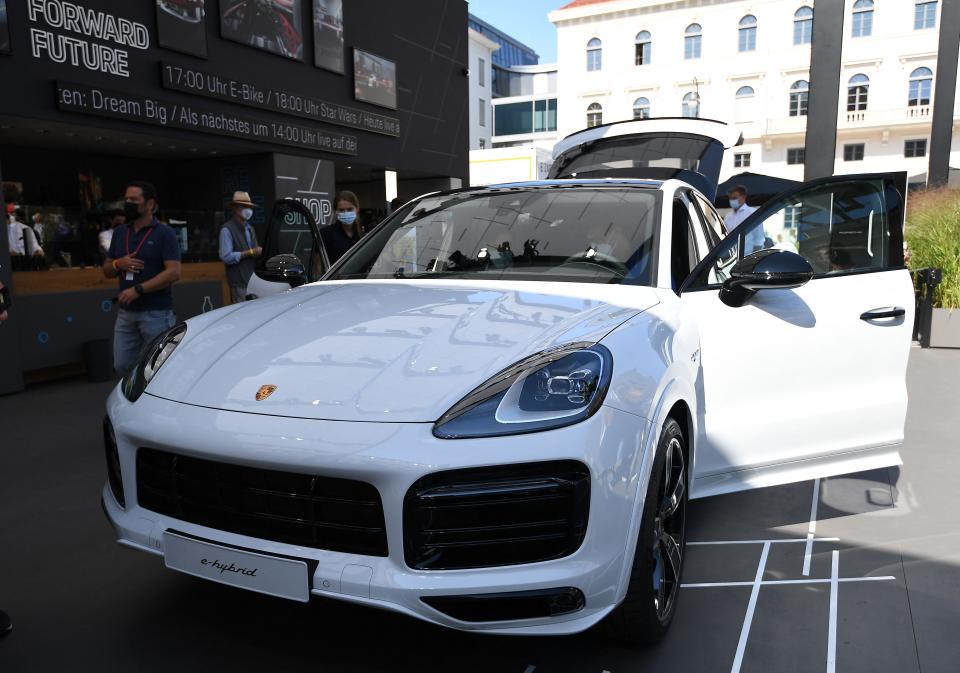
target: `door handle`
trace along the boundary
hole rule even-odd
[[[886,307],[874,309],[860,314],[860,320],[869,321],[886,318],[893,318],[905,316],[905,309],[901,307]]]

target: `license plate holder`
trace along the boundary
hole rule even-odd
[[[308,567],[305,561],[292,559],[239,549],[165,531],[163,535],[165,564],[168,568],[208,580],[273,596],[301,602],[309,602],[310,594]]]

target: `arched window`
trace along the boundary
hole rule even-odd
[[[808,6],[802,6],[795,12],[794,19],[794,33],[793,42],[795,45],[810,44],[812,37],[813,9]]]
[[[803,116],[807,115],[809,88],[809,83],[805,80],[800,80],[793,83],[790,88],[789,107],[789,116]]]
[[[933,73],[931,69],[925,67],[921,67],[916,69],[911,73],[909,83],[908,106],[926,106],[930,104],[933,77]]]
[[[746,15],[739,21],[738,50],[741,52],[755,51],[756,47],[756,42],[757,20],[755,16],[751,15]]]
[[[737,90],[736,94],[736,98],[740,99],[743,98],[753,97],[755,94],[753,87],[749,86],[742,86]]]
[[[601,70],[602,60],[602,42],[597,38],[592,38],[588,43],[586,52],[587,58],[587,71],[597,71]]]
[[[755,93],[753,86],[744,85],[740,87],[736,92],[735,96],[734,115],[734,121],[738,123],[749,122],[755,120],[756,110],[756,106],[754,101]]]
[[[874,4],[873,0],[856,0],[853,7],[852,26],[851,37],[864,37],[872,35],[872,28]]]
[[[869,79],[865,74],[858,74],[849,79],[848,85],[848,89],[847,112],[865,111],[867,108],[868,97]]]
[[[651,114],[650,107],[650,101],[645,97],[640,97],[633,102],[633,118],[634,120],[650,118]]]
[[[689,92],[683,96],[682,113],[682,117],[689,118],[695,118],[699,117],[700,107],[700,96],[695,92]]]
[[[697,59],[701,57],[701,52],[702,30],[699,24],[694,23],[689,25],[685,30],[684,47],[684,59]]]
[[[917,30],[929,28],[934,28],[936,25],[937,0],[916,0],[915,5],[915,24],[914,28]]]
[[[652,42],[651,33],[647,31],[642,31],[636,35],[635,42],[635,65],[645,65],[651,63],[651,54]]]
[[[591,128],[602,124],[602,106],[598,103],[594,102],[589,105],[587,109],[587,128]]]

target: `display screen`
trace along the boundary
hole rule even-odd
[[[339,73],[344,73],[344,59],[343,16],[343,0],[313,0],[314,61],[316,66]]]
[[[207,57],[205,0],[156,0],[158,44],[162,47],[204,58]]]
[[[392,61],[355,48],[354,56],[355,99],[393,109],[397,108],[396,79],[396,63]]]
[[[220,0],[220,21],[222,37],[292,59],[303,60],[302,0]]]

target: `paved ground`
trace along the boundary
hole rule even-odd
[[[14,616],[15,633],[0,642],[0,673],[111,671],[386,671],[515,673],[672,671],[679,673],[828,671],[833,657],[836,671],[955,673],[960,669],[960,455],[956,433],[960,416],[960,351],[912,350],[909,374],[911,400],[903,467],[692,502],[690,540],[759,542],[689,546],[685,582],[678,614],[670,634],[659,647],[637,651],[616,647],[594,632],[564,639],[487,637],[450,632],[391,614],[318,599],[306,606],[215,585],[165,570],[161,559],[117,546],[97,500],[105,477],[100,432],[101,404],[110,386],[74,382],[43,386],[0,400],[0,605]],[[812,505],[816,512],[808,575],[804,571]]]

